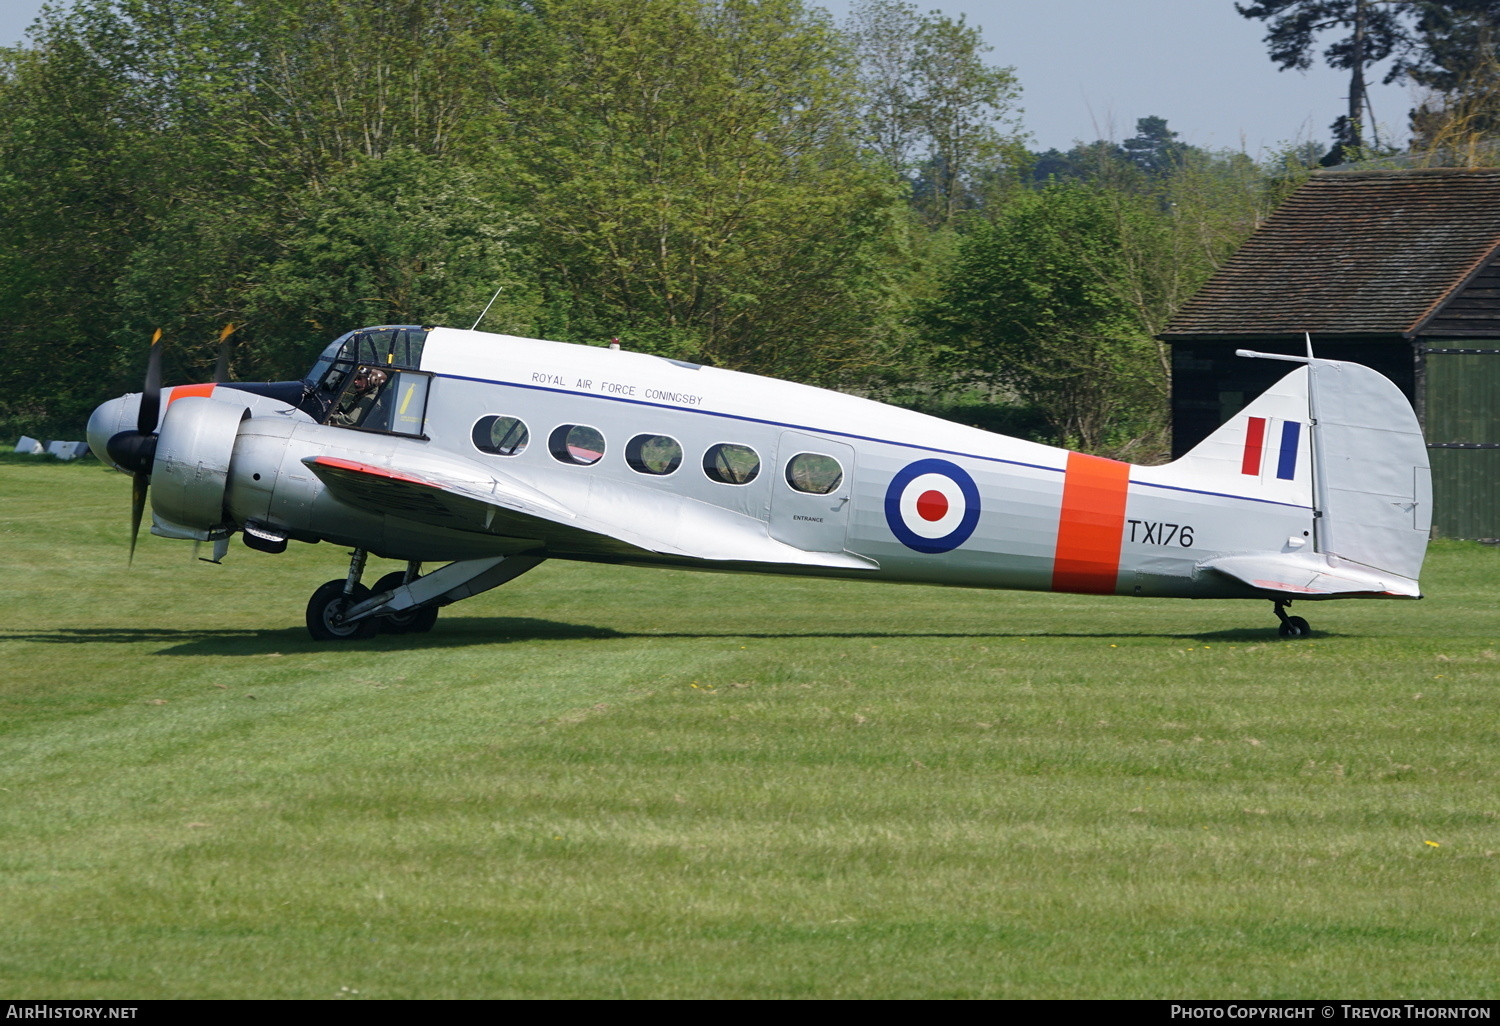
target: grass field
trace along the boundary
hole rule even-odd
[[[307,638],[301,616],[311,589],[345,571],[344,551],[320,544],[269,557],[236,544],[222,567],[192,561],[190,544],[147,538],[126,570],[129,479],[98,467],[0,460],[0,566],[0,994],[25,998],[790,997],[1497,997],[1500,959],[1500,551],[1465,542],[1434,545],[1420,602],[1299,604],[1317,632],[1309,641],[1278,641],[1269,603],[1175,602],[894,587],[547,564],[512,585],[446,610],[433,634],[320,646]]]

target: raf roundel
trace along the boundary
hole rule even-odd
[[[953,550],[969,539],[978,523],[981,507],[979,492],[971,476],[956,464],[940,459],[925,459],[908,465],[894,476],[885,494],[885,515],[891,531],[902,544],[919,552],[934,554]]]

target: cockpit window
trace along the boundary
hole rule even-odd
[[[382,326],[356,330],[341,336],[325,349],[305,380],[307,384],[328,402],[346,385],[350,371],[359,364],[399,369],[416,369],[420,364],[421,355],[429,329],[416,326]]]
[[[388,366],[359,364],[349,376],[348,383],[337,396],[325,421],[329,425],[421,437],[431,375],[420,371],[393,369]]]

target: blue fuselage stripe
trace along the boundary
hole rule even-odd
[[[545,392],[572,397],[641,406],[694,414],[882,444],[921,451],[1062,474],[1066,468],[1043,465],[954,450],[812,426],[679,406],[615,396],[593,394],[528,383],[502,381],[461,375],[437,373],[436,377]],[[1156,483],[1131,480],[1130,485],[1300,509],[1311,509],[1307,506],[1262,498],[1210,491]]]

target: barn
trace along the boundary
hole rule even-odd
[[[1500,168],[1320,171],[1296,191],[1177,314],[1159,338],[1172,347],[1172,420],[1174,457],[1190,449],[1287,371],[1286,364],[1235,357],[1238,347],[1301,355],[1309,333],[1317,356],[1365,363],[1391,378],[1412,401],[1424,429],[1433,471],[1435,536],[1500,539],[1500,235]]]

